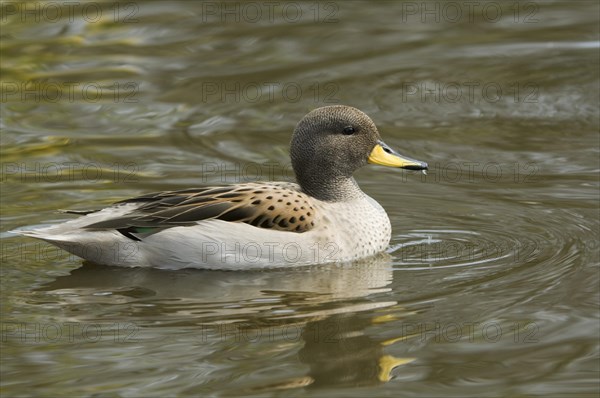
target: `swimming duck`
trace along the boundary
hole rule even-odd
[[[391,224],[386,212],[377,202],[362,191],[353,177],[355,171],[368,163],[413,170],[427,170],[427,163],[402,156],[383,142],[373,121],[364,113],[353,107],[337,105],[315,109],[302,118],[295,128],[291,142],[290,155],[297,183],[281,182],[255,182],[152,193],[121,201],[101,210],[91,211],[68,211],[82,216],[76,219],[41,229],[15,231],[21,234],[42,239],[91,262],[119,266],[141,266],[171,269],[192,268],[234,270],[257,268],[273,268],[333,262],[347,262],[377,254],[388,246],[391,236]]]

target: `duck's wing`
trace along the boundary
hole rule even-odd
[[[119,202],[114,205],[140,203],[139,207],[124,215],[87,225],[85,229],[115,229],[126,235],[140,233],[152,233],[162,229],[178,226],[193,226],[204,220],[215,219],[230,222],[242,222],[258,227],[299,233],[306,232],[315,226],[315,208],[312,198],[301,192],[297,184],[285,183],[248,183],[222,187],[198,188],[154,193],[137,197]]]

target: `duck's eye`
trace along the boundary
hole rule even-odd
[[[351,135],[355,133],[355,131],[354,127],[350,126],[348,126],[343,129],[343,134],[346,135]]]

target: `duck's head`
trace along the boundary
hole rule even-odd
[[[373,121],[363,112],[353,107],[337,105],[317,108],[302,118],[295,128],[292,139],[290,153],[293,168],[298,182],[304,191],[316,198],[329,201],[337,201],[351,198],[360,193],[352,176],[355,171],[368,163],[413,170],[427,170],[427,163],[400,155],[383,142]]]

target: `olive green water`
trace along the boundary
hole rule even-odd
[[[72,5],[55,2],[2,3],[2,140],[1,392],[3,396],[339,396],[596,396],[599,391],[599,159],[599,7],[596,1],[498,3],[340,2],[125,2]],[[55,209],[90,209],[145,192],[264,179],[291,179],[287,149],[292,128],[305,113],[315,107],[338,103],[356,106],[373,117],[387,143],[404,153],[430,163],[429,175],[371,166],[356,173],[361,187],[387,209],[394,231],[388,253],[354,264],[268,272],[168,271],[118,268],[87,264],[45,243],[7,233],[10,229],[71,219]]]

